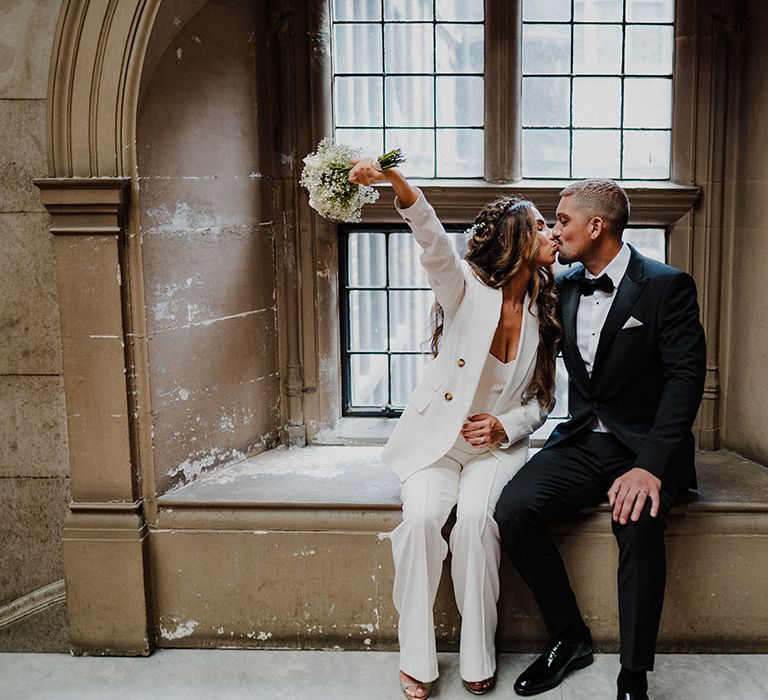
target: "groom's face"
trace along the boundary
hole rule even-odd
[[[582,261],[592,244],[592,238],[590,225],[590,217],[577,205],[572,196],[561,197],[556,214],[556,223],[552,230],[552,235],[558,246],[558,256],[560,264],[567,264]]]

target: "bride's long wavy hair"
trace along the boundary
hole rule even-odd
[[[553,272],[549,266],[538,266],[535,259],[539,248],[538,229],[533,205],[530,201],[514,196],[506,196],[490,202],[478,213],[472,227],[465,258],[480,281],[493,288],[500,288],[526,267],[530,270],[531,277],[528,289],[532,303],[538,305],[539,339],[534,375],[525,392],[524,401],[536,398],[543,407],[549,409],[555,403],[556,347],[561,335],[561,328],[557,315],[558,297]],[[433,332],[430,345],[433,356],[437,355],[444,324],[444,313],[439,303],[435,302],[432,309]]]

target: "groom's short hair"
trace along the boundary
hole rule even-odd
[[[620,237],[628,222],[630,208],[628,196],[623,188],[612,179],[586,179],[572,184],[568,186],[559,193],[561,197],[571,196],[581,209],[585,211],[589,217],[598,216],[604,220],[613,234]]]

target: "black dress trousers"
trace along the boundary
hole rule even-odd
[[[562,559],[547,526],[552,521],[605,501],[612,482],[634,466],[636,455],[611,434],[582,430],[567,440],[541,450],[520,470],[504,489],[498,502],[495,515],[505,551],[536,599],[549,632],[553,637],[584,623]],[[673,481],[663,481],[660,512],[655,518],[650,516],[651,500],[647,500],[640,520],[623,525],[612,521],[613,529],[619,548],[618,583],[622,666],[634,671],[652,670],[664,592],[666,573],[664,533],[666,516],[682,490]]]

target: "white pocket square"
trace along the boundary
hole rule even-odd
[[[624,330],[639,327],[643,325],[643,323],[635,318],[630,316],[621,329]]]

